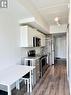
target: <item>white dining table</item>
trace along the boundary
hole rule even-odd
[[[36,67],[32,66],[18,65],[14,65],[12,66],[11,66],[7,68],[1,72],[0,73],[0,85],[7,86],[8,90],[8,95],[11,95],[11,86],[18,81],[25,75],[29,72],[30,72],[30,93],[32,93],[32,84],[31,75],[31,71]]]

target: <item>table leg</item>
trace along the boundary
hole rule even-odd
[[[11,89],[9,85],[8,88],[8,95],[11,95]]]
[[[29,78],[27,81],[27,91],[29,94]]]
[[[32,95],[32,86],[31,75],[31,70],[30,72],[30,94]]]
[[[20,86],[19,83],[20,85],[19,81],[19,79],[16,83],[16,89],[20,90]]]

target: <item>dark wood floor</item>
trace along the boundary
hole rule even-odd
[[[66,70],[66,65],[64,61],[57,61],[55,64],[55,65],[50,66],[47,70],[44,76],[43,77],[37,84],[33,90],[33,95],[70,95],[69,92],[69,88],[67,79]],[[19,91],[15,91],[11,92],[14,93],[11,95],[26,95],[28,94],[24,94],[24,88],[20,88],[22,89]],[[2,93],[1,95],[3,95]]]
[[[66,66],[65,61],[60,61],[62,60],[58,61],[57,61],[55,65],[53,65],[50,67],[49,68],[46,72],[44,76],[36,86],[33,90],[33,95],[69,95],[69,88],[67,79],[66,70]]]

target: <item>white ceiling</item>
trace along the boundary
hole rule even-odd
[[[9,10],[13,15],[17,15],[15,16],[19,19],[32,17],[32,14],[23,6],[16,0],[9,0],[8,5],[8,9],[7,10]],[[6,11],[6,9],[4,10]]]
[[[63,24],[67,24],[68,23],[68,19],[69,7],[68,9],[69,0],[31,0],[33,4],[36,8],[38,11],[43,17],[49,25],[56,24],[54,20],[55,17],[59,17],[60,19],[60,23]]]

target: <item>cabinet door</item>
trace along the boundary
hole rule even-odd
[[[42,33],[36,30],[36,36],[41,39],[41,46],[45,46],[45,35]]]
[[[20,47],[27,47],[28,45],[28,37],[27,39],[28,35],[27,26],[20,26]]]
[[[40,78],[40,69],[39,60],[40,59],[36,60],[36,65],[35,63],[36,69],[36,82],[38,82]]]
[[[28,27],[28,47],[33,47],[33,41],[34,33],[34,29],[30,27]]]
[[[33,47],[33,34],[34,36],[33,28],[32,28],[28,26],[20,26],[20,47]]]
[[[41,39],[41,46],[45,46],[45,35],[35,29],[32,28],[28,26],[20,26],[20,47],[33,47],[33,37],[37,37]]]
[[[45,35],[42,33],[40,33],[41,42],[41,46],[45,46]]]

